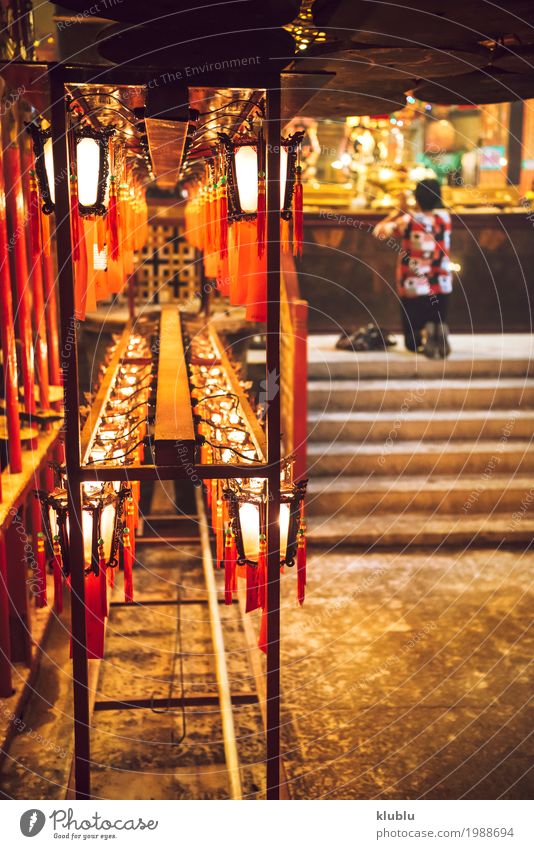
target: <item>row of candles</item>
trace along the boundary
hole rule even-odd
[[[267,570],[266,553],[267,491],[265,478],[238,478],[205,480],[208,507],[216,543],[216,565],[225,571],[225,603],[230,604],[237,589],[238,578],[244,578],[246,589],[246,612],[261,609],[263,613],[258,647],[266,651]],[[193,402],[195,406],[197,431],[200,441],[200,460],[201,464],[226,463],[249,465],[263,460],[251,432],[251,425],[229,378],[214,341],[207,332],[194,334],[190,342],[189,368]],[[306,582],[306,542],[304,512],[306,481],[294,482],[292,457],[282,463],[280,511],[280,568],[297,566],[297,598],[300,605],[304,602]],[[248,385],[241,381],[241,388],[244,392]]]
[[[88,658],[102,658],[104,649],[105,621],[109,611],[109,593],[115,582],[115,570],[120,567],[123,572],[125,601],[130,604],[134,600],[133,567],[135,556],[135,533],[139,519],[140,485],[138,481],[120,482],[86,482],[82,486],[82,523],[84,550],[86,624]],[[108,399],[90,448],[89,461],[94,464],[128,465],[143,461],[144,441],[148,424],[148,406],[151,388],[152,356],[147,337],[135,333],[130,339],[112,383]],[[38,546],[38,568],[45,586],[46,562],[50,563],[54,576],[54,607],[58,615],[63,609],[63,587],[70,584],[71,560],[69,550],[70,521],[66,483],[62,470],[58,469],[57,487],[49,493],[40,492],[45,530]],[[108,349],[103,371],[108,368],[116,343]]]

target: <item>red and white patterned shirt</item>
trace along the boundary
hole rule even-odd
[[[437,294],[449,294],[452,290],[452,275],[449,256],[450,248],[451,222],[449,212],[441,209],[432,213],[418,212],[403,215],[393,221],[378,225],[377,234],[382,232],[391,237],[395,237],[400,240],[400,250],[397,268],[397,290],[400,297],[410,297]]]

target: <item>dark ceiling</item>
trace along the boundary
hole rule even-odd
[[[314,0],[260,0],[230,0],[221,4],[199,0],[191,10],[191,0],[125,0],[95,5],[100,18],[88,16],[86,0],[69,0],[56,10],[73,23],[60,28],[61,58],[90,59],[145,69],[171,70],[184,85],[248,85],[267,70],[291,69],[305,74],[286,86],[286,97],[293,89],[293,99],[308,117],[340,119],[347,115],[386,113],[402,107],[407,91],[415,91],[420,98],[439,103],[488,103],[534,97],[534,2],[530,0],[508,0],[500,6],[489,0],[446,0]],[[87,46],[80,46],[80,31],[87,29]],[[295,91],[305,89],[306,97],[295,97]],[[331,75],[318,81],[318,74],[326,71]]]

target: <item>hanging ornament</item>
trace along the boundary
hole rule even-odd
[[[299,164],[295,170],[295,184],[293,200],[293,254],[296,256],[302,256],[303,236],[303,191],[301,175],[302,169]]]
[[[37,574],[37,582],[36,605],[39,608],[46,606],[47,598],[46,575],[45,535],[41,530],[37,534],[36,554]]]
[[[106,560],[104,550],[104,540],[101,536],[98,541],[98,551],[99,557],[98,562],[100,593],[102,616],[107,617],[108,615],[107,581],[106,568]]]
[[[233,535],[231,529],[227,529],[225,537],[224,570],[225,568],[225,593],[224,598],[226,606],[232,604],[233,598],[233,592],[235,588],[236,577],[235,572],[236,566],[235,547],[233,539]]]
[[[72,240],[72,256],[75,261],[80,261],[80,251],[81,233],[80,218],[78,206],[77,185],[76,177],[72,174],[70,178],[70,192],[71,214]]]
[[[110,179],[108,214],[109,248],[111,259],[117,261],[119,256],[119,216],[116,177],[113,174]]]
[[[306,561],[307,557],[306,548],[306,526],[304,520],[301,520],[298,533],[297,560],[297,594],[299,605],[304,604],[306,583]]]
[[[59,535],[55,535],[53,543],[53,557],[52,562],[54,585],[54,610],[58,615],[62,613],[63,607],[63,567],[61,553],[61,549],[59,539]]]
[[[227,259],[228,255],[228,207],[227,184],[227,178],[224,174],[219,181],[219,254],[221,259]]]
[[[123,527],[122,545],[124,580],[124,599],[126,603],[133,603],[133,557],[130,542],[130,536],[128,526]]]

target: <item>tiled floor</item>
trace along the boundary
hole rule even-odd
[[[493,550],[360,554],[348,552],[333,554],[325,549],[310,556],[308,597],[302,610],[294,607],[294,580],[284,580],[283,640],[284,742],[290,787],[294,798],[531,798],[534,791],[534,751],[532,702],[534,631],[532,626],[534,553]]]

